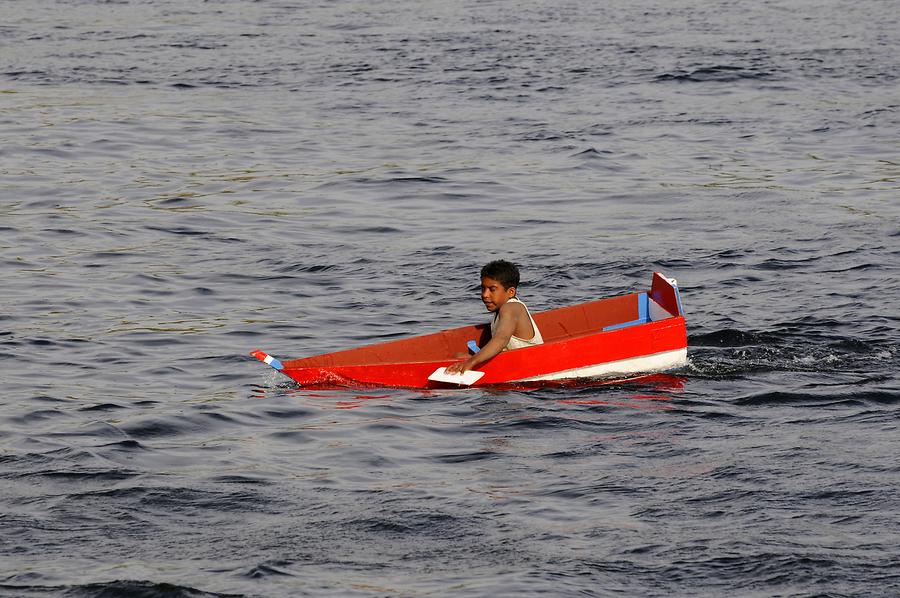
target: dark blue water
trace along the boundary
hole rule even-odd
[[[682,2],[322,2],[9,0],[0,9],[0,596],[892,596],[900,594],[900,332],[900,147],[900,11],[895,1]],[[690,366],[664,378],[526,390],[403,391],[301,390],[247,355],[254,348],[292,358],[486,320],[475,291],[479,266],[499,256],[522,265],[524,299],[535,311],[645,288],[655,269],[678,278],[688,319]]]

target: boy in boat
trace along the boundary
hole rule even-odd
[[[488,311],[495,315],[491,325],[491,338],[478,352],[464,360],[450,365],[445,369],[448,374],[461,373],[474,368],[504,351],[542,344],[543,340],[538,328],[526,306],[516,296],[520,278],[519,271],[515,265],[505,260],[495,260],[485,265],[481,270],[481,298]]]

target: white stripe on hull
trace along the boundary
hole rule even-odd
[[[518,380],[515,382],[522,382],[556,380],[579,378],[604,378],[645,373],[658,372],[682,366],[687,363],[687,349],[684,348],[650,355],[566,370]]]

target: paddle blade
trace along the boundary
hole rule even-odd
[[[469,370],[461,374],[447,374],[444,367],[440,367],[433,372],[428,378],[429,380],[468,386],[474,383],[484,375],[483,371]]]

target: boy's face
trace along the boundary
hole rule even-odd
[[[483,277],[481,281],[481,298],[489,312],[496,312],[511,298],[516,296],[516,287],[504,287],[502,283],[490,277]]]

